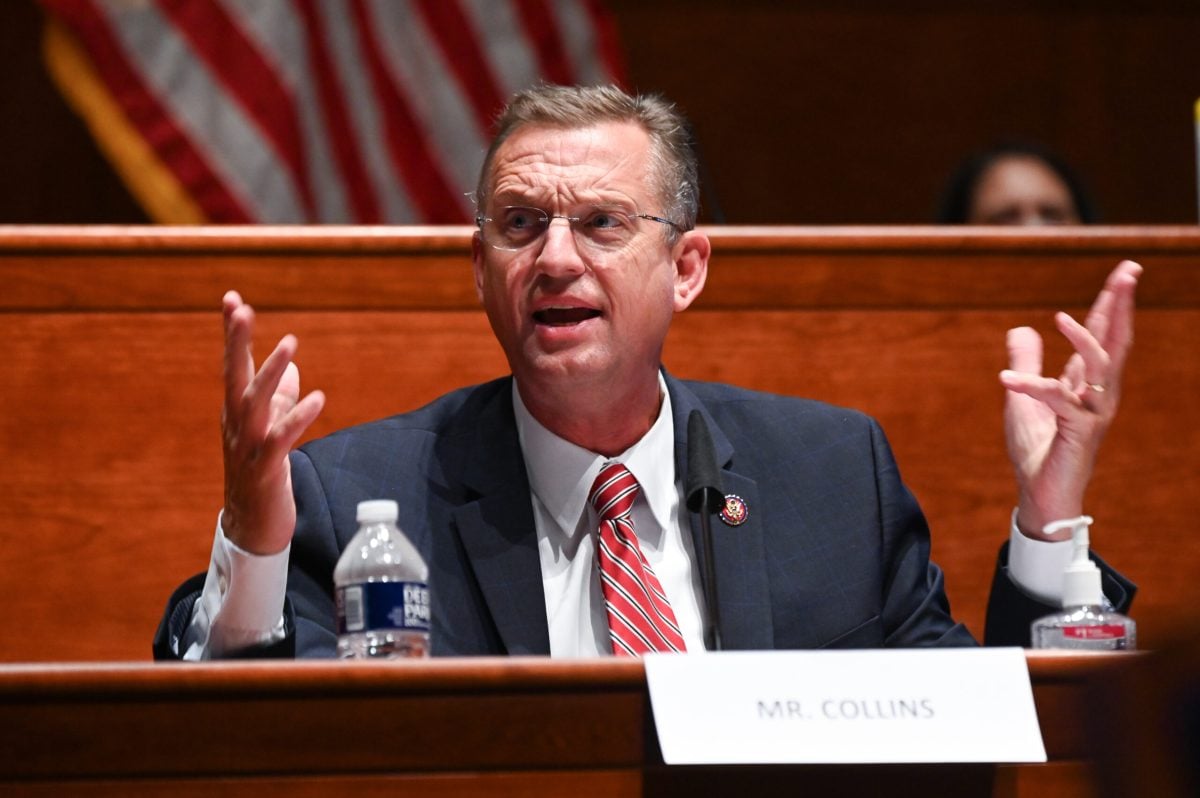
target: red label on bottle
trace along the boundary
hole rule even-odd
[[[1099,639],[1119,639],[1125,637],[1125,628],[1118,624],[1102,624],[1089,626],[1071,626],[1063,629],[1063,637],[1073,639],[1088,639],[1092,640]]]

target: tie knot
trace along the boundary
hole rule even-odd
[[[610,463],[601,470],[593,484],[589,497],[589,501],[602,521],[614,520],[629,515],[640,488],[637,480],[622,463]]]

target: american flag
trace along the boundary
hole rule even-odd
[[[40,0],[48,15],[46,57],[51,73],[69,101],[87,121],[100,145],[152,217],[161,222],[254,223],[462,223],[474,214],[470,197],[496,114],[509,94],[534,83],[622,83],[624,78],[613,19],[600,0]]]

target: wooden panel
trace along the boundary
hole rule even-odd
[[[352,795],[358,798],[393,798],[399,795],[414,795],[423,798],[520,798],[569,795],[575,798],[640,798],[643,794],[641,775],[635,771],[585,771],[565,771],[481,772],[465,774],[413,774],[378,776],[337,775],[252,777],[242,778],[223,777],[163,779],[63,781],[43,781],[2,784],[7,798],[57,798],[68,795],[78,798],[210,798],[216,794],[225,798],[323,798]]]
[[[615,769],[637,767],[643,756],[644,687],[640,663],[564,664],[540,660],[494,660],[382,663],[256,663],[244,665],[40,668],[5,668],[0,683],[2,773],[8,779],[164,778],[170,776],[261,776],[313,772],[361,774],[564,769]]]
[[[202,794],[211,789],[225,795],[314,795],[359,790],[370,796],[401,787],[432,795],[686,796],[700,794],[794,795],[799,790],[831,795],[877,794],[886,784],[888,795],[1037,796],[1093,796],[1086,732],[1071,720],[1082,714],[1088,684],[1129,659],[1125,655],[1029,655],[1028,662],[1050,765],[996,767],[991,765],[664,767],[655,737],[642,664],[636,661],[511,658],[388,663],[290,662],[154,665],[0,666],[0,791],[7,795],[44,796],[59,790],[85,796]]]
[[[0,310],[182,310],[213,311],[224,291],[235,286],[257,307],[269,310],[308,309],[478,310],[469,267],[471,227],[112,227],[0,226],[0,241],[6,290],[0,297]],[[1200,227],[1115,227],[985,231],[930,227],[752,227],[703,227],[715,245],[707,287],[697,308],[843,309],[864,308],[1052,308],[1087,305],[1115,261],[1130,256],[1154,271],[1138,293],[1141,308],[1190,307],[1200,304],[1200,288],[1193,274],[1200,252]]]
[[[313,435],[416,407],[452,388],[504,374],[505,362],[476,303],[469,275],[469,231],[464,228],[313,229],[0,228],[0,448],[6,458],[0,498],[0,661],[121,660],[148,658],[150,637],[166,596],[183,577],[204,568],[221,495],[219,439],[220,293],[235,285],[260,309],[260,354],[284,332],[298,333],[304,384],[326,390],[330,399]],[[1008,327],[1031,323],[1046,334],[1055,366],[1066,356],[1050,321],[1059,307],[1080,315],[1120,256],[1134,255],[1147,266],[1122,413],[1106,442],[1088,501],[1098,550],[1142,587],[1135,609],[1144,646],[1155,646],[1194,617],[1200,602],[1200,544],[1193,533],[1200,502],[1193,483],[1200,470],[1200,366],[1192,351],[1200,314],[1200,231],[1193,228],[1127,229],[999,235],[914,229],[712,228],[715,251],[709,284],[696,307],[676,319],[664,360],[676,376],[719,380],[858,407],[883,421],[906,480],[928,513],[956,615],[980,635],[990,569],[1015,496],[1003,448],[997,373],[1004,365],[1003,335]]]
[[[1200,622],[1177,634],[1175,639],[1152,654],[1131,658],[1091,682],[1085,700],[1096,746],[1096,772],[1105,789],[1101,794],[1107,798],[1144,795],[1160,798],[1193,798],[1200,793]]]

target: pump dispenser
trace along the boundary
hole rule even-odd
[[[1136,625],[1133,620],[1119,613],[1105,609],[1099,568],[1089,558],[1089,528],[1093,521],[1088,515],[1047,524],[1043,531],[1049,535],[1069,527],[1072,532],[1072,558],[1064,572],[1063,595],[1063,611],[1046,616],[1034,622],[1031,627],[1032,647],[1038,649],[1128,650],[1136,648]]]

